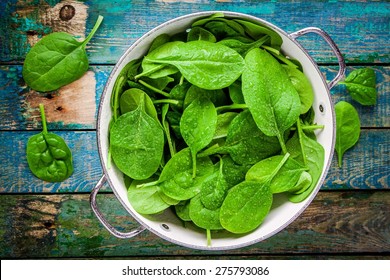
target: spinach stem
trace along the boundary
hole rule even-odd
[[[248,108],[246,104],[230,104],[232,105],[228,105],[216,107],[217,112],[220,113],[221,111],[237,109],[246,109]]]
[[[281,161],[278,165],[270,175],[267,180],[269,182],[273,179],[288,159],[290,155],[288,152],[284,155],[284,156]]]
[[[195,178],[196,176],[197,167],[196,163],[197,159],[196,161],[196,156],[197,156],[195,152],[191,151],[192,158],[193,164],[193,173],[192,178]]]
[[[137,185],[137,188],[141,188],[151,186],[157,185],[159,182],[159,180],[154,181],[150,182]]]
[[[210,247],[211,245],[211,233],[210,229],[206,229],[207,242],[207,246]]]
[[[134,79],[137,80],[141,77],[145,76],[149,76],[148,75],[153,73],[159,70],[164,68],[167,65],[163,64],[161,64],[147,71],[145,71],[139,74],[134,76]]]
[[[279,132],[277,136],[277,137],[279,141],[280,145],[282,149],[282,152],[285,154],[287,154],[287,150],[283,137]]]
[[[199,157],[204,157],[212,155],[218,152],[221,153],[223,152],[221,150],[220,152],[220,147],[218,143],[216,144],[215,144],[205,150],[197,155]]]
[[[141,80],[138,80],[139,83],[151,90],[164,96],[168,98],[170,98],[170,94],[167,93],[159,89],[154,87],[147,83]]]
[[[166,104],[179,105],[180,101],[179,100],[171,99],[158,99],[160,100],[155,100],[154,99],[153,104]]]
[[[101,23],[103,20],[103,16],[99,15],[97,20],[94,26],[89,34],[83,42],[84,47],[90,40],[92,38],[99,27]]]
[[[307,167],[307,161],[305,152],[302,140],[302,135],[303,133],[300,121],[298,118],[297,125],[298,135],[299,141],[301,148],[303,160],[305,166]]]
[[[304,130],[309,130],[324,129],[325,126],[323,125],[308,125],[306,126],[305,125],[301,126],[301,129]],[[292,127],[291,130],[295,130],[297,129],[296,127]]]
[[[40,114],[41,112],[41,118],[42,126],[43,134],[44,134],[48,133],[46,119],[44,108],[44,106],[41,102],[41,104],[39,104]]]

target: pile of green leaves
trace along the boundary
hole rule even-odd
[[[172,207],[179,218],[206,230],[209,238],[211,230],[226,230],[233,233],[246,233],[258,228],[271,209],[274,193],[286,193],[291,202],[300,202],[309,196],[319,180],[324,165],[324,149],[316,140],[314,130],[322,127],[314,123],[313,92],[310,83],[302,71],[300,63],[281,52],[282,39],[276,32],[266,27],[245,20],[225,18],[221,13],[196,21],[187,31],[171,36],[164,34],[156,38],[143,58],[134,60],[127,64],[118,76],[113,89],[111,103],[113,114],[109,132],[110,155],[115,164],[125,175],[129,200],[135,210],[142,214],[155,214]]]

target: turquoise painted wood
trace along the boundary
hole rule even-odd
[[[109,234],[99,223],[89,207],[88,195],[67,194],[63,195],[8,195],[0,196],[0,258],[96,258],[125,257],[138,258],[170,258],[174,257],[185,258],[193,258],[197,256],[240,259],[244,257],[257,258],[272,258],[285,256],[295,258],[311,255],[311,258],[342,258],[346,255],[362,258],[372,255],[382,259],[390,257],[390,233],[387,226],[390,222],[390,191],[365,192],[349,191],[351,192],[321,192],[300,217],[279,233],[266,240],[242,249],[210,252],[188,249],[166,241],[147,230],[130,239],[118,239]],[[119,230],[128,231],[139,225],[125,211],[112,194],[98,195],[97,202],[101,210],[109,221]]]
[[[389,63],[390,47],[388,43],[390,12],[390,3],[386,1],[296,1],[292,3],[288,1],[219,1],[209,0],[201,1],[125,0],[115,1],[95,0],[80,2],[77,6],[77,10],[81,15],[76,14],[71,18],[65,16],[61,18],[60,7],[67,3],[56,0],[44,1],[13,1],[2,2],[0,9],[0,26],[9,26],[10,28],[0,30],[0,61],[11,63],[21,63],[30,47],[30,43],[40,37],[53,31],[64,30],[72,32],[79,36],[84,36],[76,26],[85,27],[87,32],[92,28],[98,14],[104,15],[105,19],[101,29],[92,40],[88,48],[91,62],[95,64],[113,64],[131,43],[154,27],[172,18],[194,12],[215,10],[247,13],[263,19],[290,33],[312,25],[326,30],[333,38],[345,55],[348,62],[358,63],[362,62]],[[336,61],[326,45],[318,40],[318,36],[306,36],[299,40],[307,49],[311,50],[313,55],[318,61],[327,63]]]
[[[71,84],[68,91],[61,90],[48,94],[38,93],[29,89],[25,84],[21,75],[22,66],[9,65],[5,66],[0,66],[0,116],[0,130],[35,130],[40,128],[40,124],[38,103],[43,102],[47,103],[48,125],[49,129],[64,130],[96,129],[96,117],[100,99],[102,93],[108,77],[113,67],[111,66],[91,66],[88,77],[82,82]],[[377,83],[378,101],[376,106],[362,106],[351,100],[345,89],[345,86],[339,85],[335,86],[331,91],[334,103],[343,100],[353,103],[359,112],[362,127],[390,127],[390,108],[388,105],[390,102],[390,66],[375,66],[369,66],[376,71]],[[332,66],[321,66],[320,69],[328,80],[332,79],[338,71],[338,67]],[[95,90],[86,91],[83,83],[90,83],[90,87]],[[347,74],[351,71],[360,67],[352,66],[347,67]],[[85,105],[90,103],[90,107]]]
[[[59,0],[0,0],[0,239],[0,258],[7,258],[197,258],[255,259],[292,258],[315,258],[390,259],[389,213],[390,209],[389,165],[390,145],[390,46],[388,42],[390,31],[390,1],[325,1],[177,0],[120,0],[116,1],[94,0],[83,1]],[[346,152],[343,167],[339,169],[334,158],[322,188],[312,203],[294,223],[272,238],[246,248],[225,252],[206,252],[187,249],[168,242],[147,231],[132,239],[120,240],[110,235],[97,220],[90,207],[88,199],[90,191],[103,175],[96,144],[96,125],[97,109],[107,79],[117,60],[132,43],[152,28],[172,18],[194,12],[211,10],[224,10],[251,14],[274,24],[289,33],[310,26],[316,26],[328,32],[340,48],[348,64],[347,73],[357,68],[368,67],[375,69],[377,78],[378,105],[364,107],[351,100],[343,85],[338,85],[331,90],[333,101],[348,100],[357,108],[362,124],[361,138],[356,146]],[[99,13],[104,16],[103,24],[86,48],[91,67],[81,79],[50,94],[36,92],[26,87],[21,75],[23,61],[28,50],[44,35],[57,31],[66,31],[81,39],[90,31]],[[26,140],[41,129],[38,106],[41,102],[45,104],[49,130],[54,131],[65,139],[73,152],[75,172],[69,179],[61,183],[48,183],[35,178],[29,170],[25,157]],[[331,79],[337,71],[336,60],[327,45],[317,35],[306,35],[298,39],[314,58],[327,79]],[[98,197],[98,205],[112,224],[122,231],[137,226],[106,185]]]
[[[3,131],[0,135],[0,161],[2,165],[2,176],[0,176],[0,193],[42,193],[85,192],[90,192],[102,175],[102,171],[98,153],[95,132],[91,131],[54,131],[65,139],[73,153],[75,173],[63,183],[50,183],[44,182],[34,177],[28,168],[25,158],[25,146],[29,137],[37,132],[23,132],[17,131],[13,132]],[[345,154],[343,168],[338,168],[334,157],[331,167],[322,190],[375,189],[390,189],[388,157],[390,153],[390,134],[387,130],[377,129],[364,129],[357,145]]]

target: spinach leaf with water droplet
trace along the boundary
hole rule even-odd
[[[87,71],[89,66],[88,59],[85,49],[86,44],[88,43],[99,27],[104,17],[99,16],[93,28],[88,36],[81,42],[77,40],[70,34],[63,32],[54,32],[44,37],[33,46],[26,56],[24,63],[22,74],[25,81],[32,89],[43,92],[53,91],[78,79]]]
[[[50,182],[61,182],[68,178],[73,172],[72,154],[69,148],[63,138],[53,133],[47,132],[46,118],[43,104],[39,104],[41,115],[43,131],[40,133],[29,138],[26,149],[27,161],[30,169],[35,176],[43,180]]]
[[[342,165],[342,158],[345,152],[356,144],[359,138],[360,134],[360,121],[358,113],[354,107],[349,103],[344,101],[340,101],[335,105],[336,121],[336,140],[335,149],[337,153],[338,159],[338,164],[340,168]]]

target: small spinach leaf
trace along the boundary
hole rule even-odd
[[[295,186],[299,179],[302,173],[306,168],[298,162],[291,158],[289,158],[284,165],[280,168],[279,172],[275,175],[271,181],[269,186],[272,193],[279,193],[289,191]],[[267,180],[268,178],[278,166],[278,165],[283,157],[284,156],[279,155],[267,158],[257,163],[250,168],[247,173],[245,179],[248,181],[257,181],[261,182]]]
[[[197,176],[196,175],[196,154],[210,143],[214,135],[216,129],[217,119],[217,113],[215,108],[213,104],[210,100],[203,98],[197,98],[185,109],[181,118],[180,125],[180,131],[183,138],[186,143],[190,148],[193,160],[193,177]]]
[[[220,210],[219,208],[211,210],[205,207],[201,200],[199,195],[191,199],[189,207],[189,215],[192,221],[199,227],[204,229],[213,230],[218,230],[223,228],[220,222]]]
[[[72,154],[69,148],[63,139],[59,136],[53,133],[49,133],[47,130],[46,119],[43,104],[39,104],[40,109],[43,131],[40,133],[29,138],[26,150],[28,164],[30,169],[35,176],[43,180],[50,182],[61,182],[68,178],[73,172]]]
[[[356,144],[359,138],[360,134],[360,123],[359,116],[355,108],[349,103],[344,101],[340,101],[335,105],[336,121],[336,140],[335,149],[337,153],[338,157],[338,164],[340,168],[342,165],[342,158],[345,152]]]
[[[375,71],[370,68],[360,68],[362,69],[357,69],[353,71],[346,77],[344,81],[338,83],[346,85],[347,90],[353,99],[363,105],[375,105],[377,100],[376,82],[376,78]]]
[[[168,204],[162,197],[161,194],[162,194],[160,189],[158,186],[154,186],[138,187],[138,185],[151,181],[152,179],[143,180],[142,181],[134,180],[129,186],[127,194],[129,201],[132,206],[138,213],[143,214],[155,214],[160,212],[168,208],[172,204]]]
[[[261,182],[259,181],[245,181],[230,189],[220,209],[220,221],[222,226],[227,230],[234,233],[247,233],[257,228],[261,224],[268,213],[271,207],[273,199],[272,193],[269,185],[271,181],[288,158],[289,154],[287,153],[279,163],[277,167],[267,179]]]

